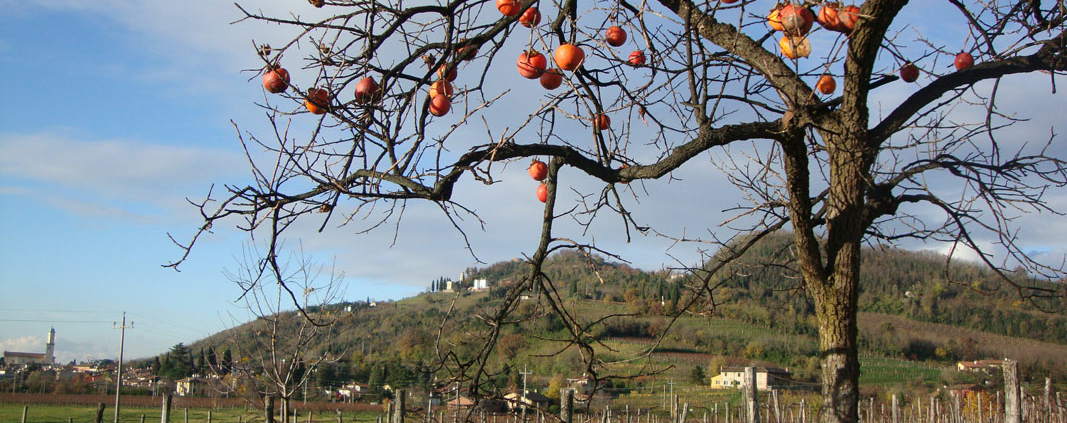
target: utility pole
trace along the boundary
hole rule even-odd
[[[673,384],[674,386],[673,378],[671,378],[668,383],[670,387],[670,395],[667,400],[670,401],[669,406],[669,410],[672,421],[676,420],[677,408],[677,400],[673,393]]]
[[[126,319],[125,312],[124,310],[122,320],[122,325],[117,327],[113,321],[113,329],[120,329],[120,350],[116,382],[116,390],[114,419],[114,423],[119,423],[120,405],[120,394],[122,382],[122,369],[124,345],[124,333],[127,328],[133,329],[133,321],[131,321],[129,326],[126,325]]]
[[[533,374],[532,372],[528,372],[525,363],[524,368],[520,373],[523,377],[523,391],[521,395],[520,400],[522,407],[522,421],[525,423],[526,419],[526,406],[527,384],[527,375]]]

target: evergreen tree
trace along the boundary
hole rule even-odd
[[[228,346],[224,351],[221,362],[222,369],[225,374],[229,374],[232,370],[232,358],[231,351]]]
[[[207,355],[207,362],[210,368],[215,372],[218,368],[218,359],[216,350],[212,347]]]
[[[173,380],[181,379],[189,376],[193,370],[192,357],[188,348],[182,342],[171,348],[167,355],[167,361],[165,364],[166,369],[160,372],[162,376],[167,377]]]
[[[704,370],[700,365],[696,365],[690,373],[690,381],[695,384],[699,385],[703,385],[706,377]]]
[[[201,348],[199,354],[196,355],[193,362],[192,371],[194,374],[203,375],[205,374],[206,367],[205,358],[205,353],[203,348]]]
[[[166,378],[170,378],[169,373],[170,375],[171,369],[171,362],[170,358],[168,353],[168,355],[164,356],[157,372],[156,375],[162,377]]]

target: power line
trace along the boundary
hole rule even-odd
[[[53,313],[88,313],[109,314],[113,314],[115,311],[99,310],[71,310],[67,309],[61,310],[49,310],[21,308],[0,308],[0,311],[11,311],[30,312]]]
[[[0,321],[21,322],[32,322],[55,323],[115,323],[112,321],[88,320],[64,320],[42,319],[8,319],[0,318]]]

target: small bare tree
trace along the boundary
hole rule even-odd
[[[239,299],[255,320],[226,331],[225,346],[235,351],[232,363],[219,363],[229,368],[214,367],[216,374],[229,374],[223,387],[243,397],[261,402],[264,397],[274,396],[280,399],[280,411],[284,423],[289,423],[292,397],[308,384],[319,365],[336,359],[329,351],[336,321],[329,306],[337,301],[342,293],[343,275],[331,273],[325,278],[322,265],[317,265],[301,252],[292,252],[283,261],[274,255],[265,256],[253,248],[246,248],[242,265],[236,270],[226,272],[228,278],[242,288],[243,292]]]

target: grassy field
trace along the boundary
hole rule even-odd
[[[24,407],[28,407],[26,423],[79,423],[94,422],[96,406],[53,405],[35,404],[28,405],[5,403],[0,403],[0,422],[21,422]],[[172,409],[170,423],[207,423],[209,418],[212,423],[262,422],[264,420],[261,410],[252,409],[247,411],[242,408],[222,408],[216,409],[191,408],[187,409]],[[140,423],[143,415],[144,422],[156,423],[161,421],[161,408],[122,407],[120,423]],[[343,422],[375,422],[379,414],[364,412],[355,413],[349,412],[342,415]],[[337,423],[337,415],[333,412],[312,413],[312,423]],[[114,409],[108,406],[103,413],[103,422],[114,422]],[[301,414],[298,419],[302,423],[308,421],[306,414]]]

